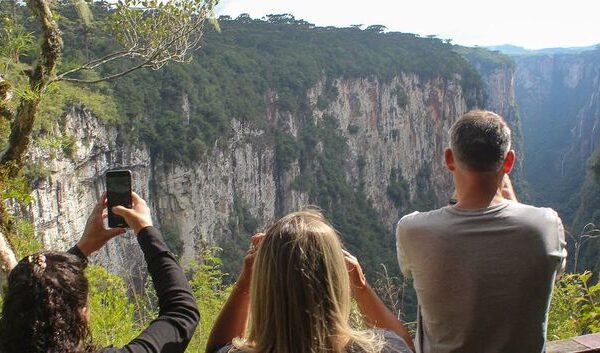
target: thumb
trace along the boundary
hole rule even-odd
[[[134,211],[131,209],[121,206],[115,206],[112,208],[112,212],[117,215],[121,216],[125,218],[134,216]]]

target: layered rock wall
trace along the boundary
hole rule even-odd
[[[195,258],[203,244],[219,243],[231,235],[230,223],[235,216],[234,200],[241,200],[262,226],[282,214],[313,202],[308,193],[291,188],[291,184],[301,172],[296,161],[283,171],[277,169],[276,150],[268,131],[233,120],[231,139],[216,142],[212,149],[197,162],[185,165],[164,161],[158,156],[151,158],[148,146],[121,142],[122,135],[116,128],[102,123],[85,109],[72,107],[54,133],[73,136],[77,144],[71,157],[59,154],[51,158],[42,146],[33,146],[29,160],[34,163],[44,162],[50,170],[49,176],[37,178],[33,184],[33,202],[28,211],[40,238],[47,247],[64,249],[73,244],[84,228],[86,217],[104,188],[103,174],[109,169],[118,167],[131,169],[134,176],[134,189],[149,200],[159,226],[180,238],[183,244],[183,256],[186,261]],[[281,127],[296,138],[303,131],[302,119],[311,119],[317,124],[326,116],[335,119],[348,144],[347,155],[343,156],[347,182],[370,199],[386,227],[391,230],[399,217],[410,209],[411,203],[397,206],[386,193],[393,169],[408,184],[410,201],[418,197],[418,192],[431,194],[438,204],[443,204],[452,192],[450,175],[444,170],[442,159],[449,127],[467,108],[458,75],[453,79],[425,79],[413,74],[404,74],[385,81],[372,77],[332,80],[338,95],[325,106],[317,104],[324,91],[325,79],[307,92],[308,110],[302,118],[278,109],[276,91],[265,94],[265,121]],[[98,261],[129,272],[140,259],[132,236],[114,242],[98,256]],[[510,92],[498,102],[512,103]],[[424,185],[424,190],[417,190],[417,185]]]

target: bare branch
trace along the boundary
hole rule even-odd
[[[192,59],[188,52],[199,47],[203,32],[202,31],[207,14],[212,11],[216,0],[208,0],[203,3],[185,0],[174,5],[166,3],[155,8],[141,7],[137,0],[130,0],[118,5],[112,20],[114,35],[125,49],[88,62],[78,67],[58,75],[53,81],[62,81],[78,83],[91,84],[112,80],[142,68],[160,69],[169,62],[188,62]],[[83,70],[92,70],[107,64],[115,60],[126,57],[141,60],[141,63],[115,74],[92,80],[73,78],[72,75]]]
[[[71,78],[62,78],[61,81],[72,82],[76,83],[93,84],[108,81],[115,79],[119,77],[124,76],[136,70],[146,67],[153,67],[149,64],[150,60],[143,63],[132,67],[119,73],[108,76],[98,79],[90,80],[86,80]]]
[[[126,56],[131,55],[132,50],[132,49],[119,51],[112,53],[100,58],[92,60],[74,69],[72,69],[58,75],[53,81],[60,81],[68,75],[78,72],[82,70],[86,70],[93,69],[99,66],[122,57]]]

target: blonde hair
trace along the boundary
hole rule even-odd
[[[239,350],[258,353],[314,353],[327,352],[340,353],[345,350],[345,345],[356,347],[367,353],[379,353],[383,347],[383,341],[379,334],[369,331],[360,331],[352,329],[349,324],[351,305],[350,282],[338,234],[321,213],[314,210],[304,210],[286,215],[269,228],[257,252],[252,274],[250,318],[246,338],[234,340],[234,346]]]

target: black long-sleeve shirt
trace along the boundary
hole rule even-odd
[[[182,269],[166,245],[159,231],[153,227],[146,227],[141,230],[137,236],[138,241],[143,252],[158,297],[159,315],[140,335],[128,344],[121,348],[108,347],[104,352],[113,353],[177,353],[184,352],[188,345],[199,321],[200,317],[196,303],[190,287]],[[87,261],[85,256],[78,247],[74,246],[69,253],[79,256],[82,260]]]

